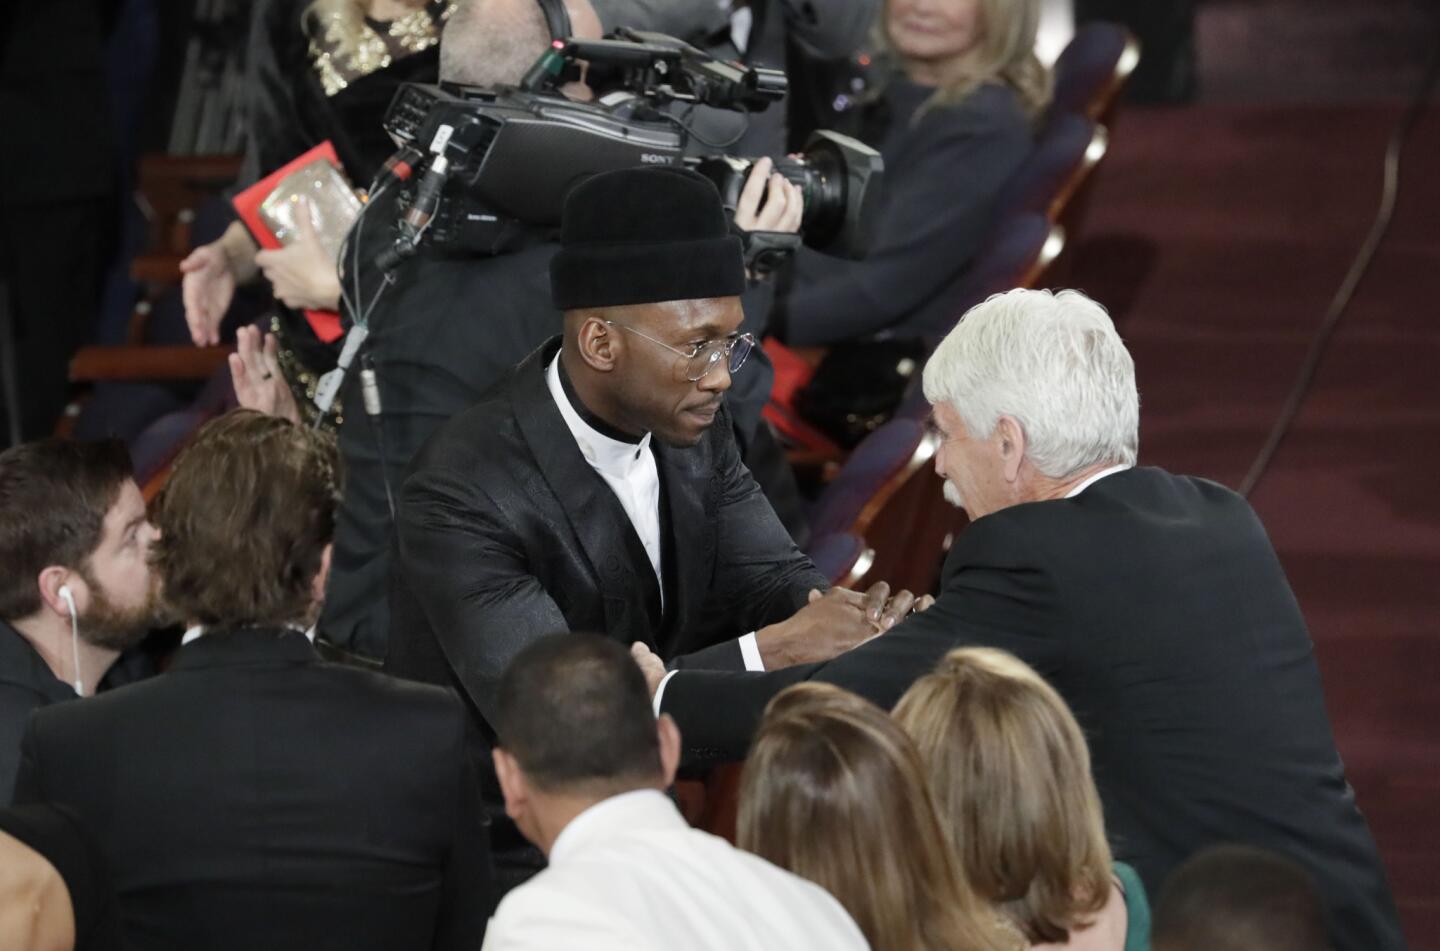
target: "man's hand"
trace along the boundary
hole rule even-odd
[[[817,590],[810,590],[808,603],[787,620],[762,628],[756,632],[756,641],[766,670],[772,670],[796,664],[828,660],[868,639],[879,631],[877,622],[872,621],[868,605],[853,592],[839,587],[822,594]]]
[[[302,198],[297,202],[295,218],[297,230],[295,240],[284,248],[258,252],[254,261],[272,285],[274,296],[291,309],[337,310],[340,298],[340,287],[336,263],[325,251],[314,229],[308,201]]]
[[[278,356],[278,342],[274,334],[265,334],[262,342],[260,330],[252,325],[237,330],[237,350],[228,357],[233,386],[240,406],[300,423],[300,416],[292,391],[281,373]]]
[[[738,199],[733,219],[736,227],[744,231],[765,231],[787,233],[798,233],[803,215],[803,197],[800,188],[773,170],[773,161],[767,157],[755,162]],[[764,207],[759,207],[763,195]]]
[[[642,642],[637,641],[632,644],[631,653],[645,678],[649,693],[652,701],[659,687],[667,672],[661,659],[656,655]]]
[[[888,630],[912,612],[924,610],[935,602],[929,594],[917,599],[910,591],[902,590],[892,597],[888,583],[878,582],[863,593],[835,586],[823,595],[817,590],[810,591],[809,603],[788,620],[756,631],[756,642],[767,670],[798,664],[828,660]]]

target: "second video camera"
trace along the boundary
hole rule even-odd
[[[425,168],[401,224],[402,235],[453,250],[493,253],[524,231],[556,225],[568,190],[587,176],[612,169],[650,164],[692,167],[712,180],[732,212],[753,160],[715,153],[693,154],[686,110],[701,105],[744,112],[760,111],[784,97],[787,86],[783,73],[718,60],[679,40],[659,34],[620,30],[613,39],[557,41],[535,64],[518,87],[487,88],[407,84],[399,90],[386,115],[385,128],[400,147],[413,150],[415,168]],[[883,164],[876,150],[838,133],[820,132],[812,136],[801,158],[776,157],[775,169],[800,188],[806,202],[800,235],[813,248],[846,257],[861,258],[869,246]],[[591,85],[610,84],[612,91],[595,104],[567,100],[558,90],[582,62],[588,65]]]

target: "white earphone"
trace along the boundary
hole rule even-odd
[[[72,629],[72,658],[74,679],[73,686],[79,696],[84,696],[83,683],[79,669],[78,646],[78,622],[77,611],[73,595],[68,585],[62,585],[57,591],[58,597],[66,603]]]

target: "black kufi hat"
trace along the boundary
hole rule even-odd
[[[718,193],[712,183],[693,171],[667,167],[635,167],[597,174],[572,189],[563,207],[560,250],[549,265],[554,305],[561,310],[737,296],[746,288],[741,240],[731,233]]]

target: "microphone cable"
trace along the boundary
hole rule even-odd
[[[1328,346],[1362,279],[1369,269],[1393,218],[1398,197],[1400,160],[1405,143],[1429,104],[1430,96],[1440,75],[1440,42],[1437,43],[1420,84],[1389,139],[1384,158],[1382,195],[1373,224],[1343,279],[1312,339],[1305,358],[1278,417],[1238,489],[1240,496],[1248,498],[1264,476],[1308,397]]]

